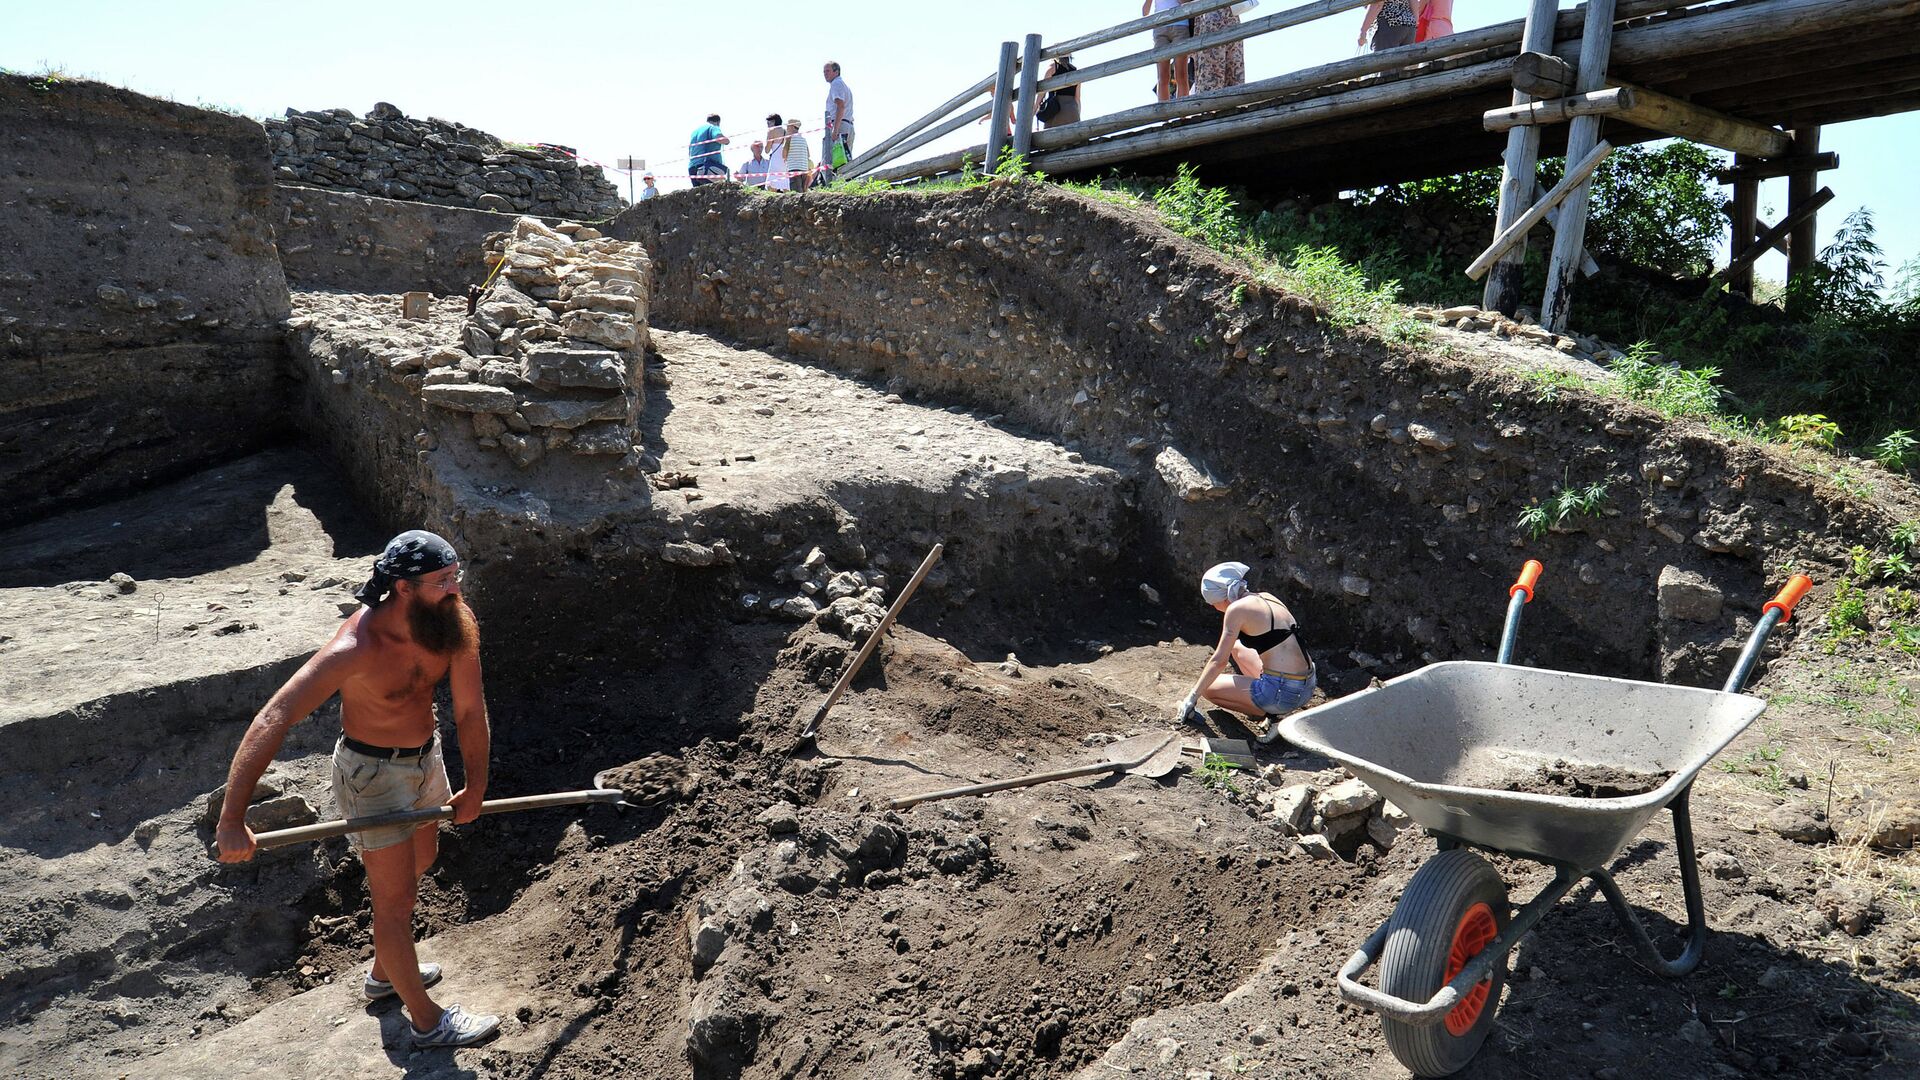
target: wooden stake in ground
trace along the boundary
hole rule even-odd
[[[817,710],[799,737],[795,749],[811,744],[823,719],[848,687],[853,678],[870,655],[913,593],[943,554],[945,544],[937,542],[927,555],[839,679],[826,699]]]

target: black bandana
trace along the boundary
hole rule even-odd
[[[375,564],[371,578],[354,594],[367,607],[376,607],[387,597],[395,581],[415,577],[444,568],[458,561],[457,553],[446,540],[435,534],[421,530],[410,530],[393,538]]]

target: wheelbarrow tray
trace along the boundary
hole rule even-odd
[[[1452,661],[1430,665],[1374,688],[1295,714],[1281,724],[1286,741],[1339,761],[1427,829],[1502,852],[1592,869],[1607,865],[1655,814],[1687,789],[1700,769],[1759,716],[1766,702],[1750,695],[1484,662]],[[1654,791],[1624,797],[1594,798],[1503,791],[1494,786],[1556,762],[1672,776]]]

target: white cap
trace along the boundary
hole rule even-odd
[[[1209,604],[1235,600],[1248,595],[1249,589],[1245,579],[1251,568],[1246,564],[1237,562],[1225,562],[1206,570],[1201,582],[1201,591],[1204,600]]]

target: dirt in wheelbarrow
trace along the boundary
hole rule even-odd
[[[1489,786],[1494,790],[1520,793],[1603,799],[1635,796],[1659,789],[1673,776],[1671,772],[1646,773],[1607,765],[1574,764],[1561,760],[1537,766],[1533,771],[1514,776],[1510,775]]]

